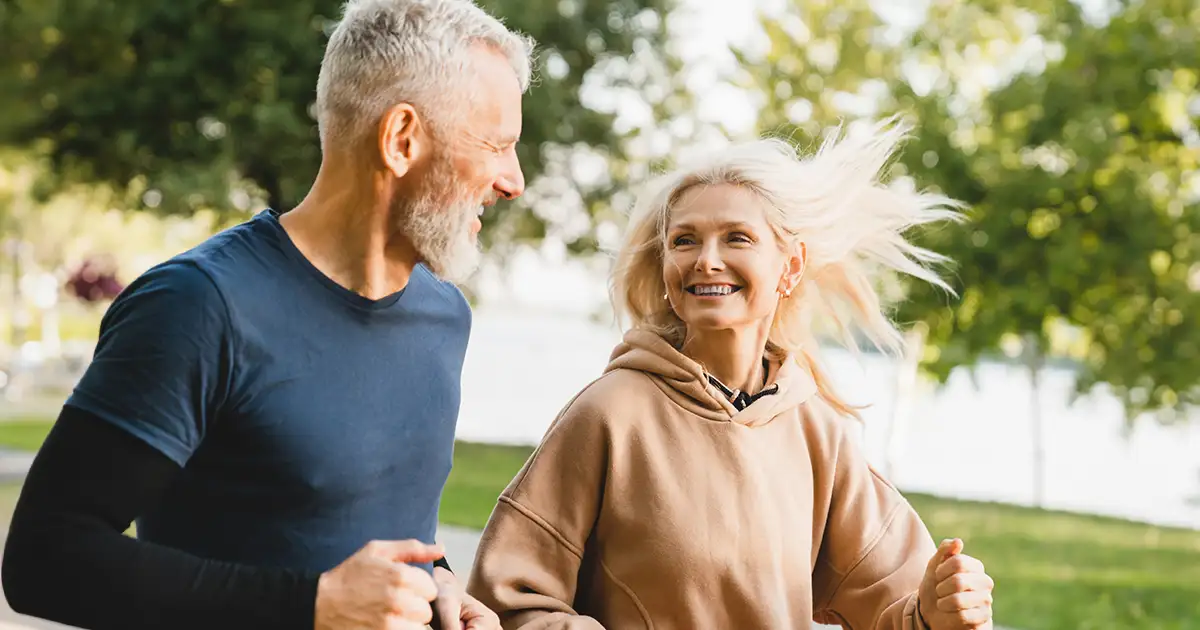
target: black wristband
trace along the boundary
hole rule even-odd
[[[917,599],[916,612],[916,616],[922,630],[932,630],[932,628],[928,622],[924,617],[921,611],[921,607],[920,598],[918,594]]]

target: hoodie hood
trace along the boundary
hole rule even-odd
[[[699,363],[683,354],[659,335],[646,330],[631,330],[625,334],[623,340],[613,351],[605,373],[620,369],[636,370],[649,374],[664,393],[687,410],[709,420],[734,422],[748,426],[758,426],[767,423],[778,415],[807,401],[817,393],[817,387],[810,374],[790,355],[781,362],[769,364],[766,387],[778,385],[778,392],[757,399],[743,410],[737,410],[724,394],[710,383],[703,368]]]

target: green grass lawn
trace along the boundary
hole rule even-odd
[[[49,431],[52,422],[43,419],[25,418],[16,418],[8,420],[0,420],[0,448],[4,448],[28,451],[36,451],[41,445]]]
[[[523,465],[531,451],[528,447],[488,445],[464,442],[458,442],[455,448],[453,468],[444,491],[439,515],[440,521],[446,524],[481,529],[485,524],[499,495]]]
[[[965,541],[967,552],[982,559],[997,582],[995,616],[1002,625],[1029,630],[1200,630],[1200,532],[1151,526],[1120,520],[986,503],[958,501],[911,493],[909,498],[936,538],[959,537]],[[528,457],[529,448],[459,443],[455,453],[455,463],[442,504],[443,523],[478,528],[486,522],[496,498]],[[37,447],[49,424],[0,422],[0,445]],[[14,487],[0,487],[0,509],[10,510],[17,493]]]

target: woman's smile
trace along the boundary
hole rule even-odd
[[[719,300],[740,291],[742,287],[734,284],[710,283],[691,284],[685,288],[686,292],[690,294],[698,299],[706,301],[713,300]]]

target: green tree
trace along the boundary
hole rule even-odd
[[[1037,365],[1048,355],[1077,359],[1081,394],[1104,382],[1123,402],[1130,418],[1149,411],[1164,419],[1177,418],[1200,399],[1200,320],[1197,315],[1198,161],[1200,12],[1185,1],[1153,0],[1125,5],[1113,16],[1087,15],[1069,0],[1033,0],[1018,4],[965,0],[932,3],[917,29],[902,34],[866,2],[796,2],[784,16],[765,22],[771,45],[762,59],[748,59],[750,84],[764,93],[763,132],[810,135],[834,121],[899,112],[910,115],[918,126],[898,165],[920,185],[937,188],[971,205],[965,225],[927,231],[920,240],[957,260],[954,281],[962,299],[952,300],[935,288],[910,284],[898,315],[902,321],[923,323],[929,334],[924,368],[943,381],[954,368],[1022,342],[1027,365]],[[1070,347],[1061,332],[1081,334],[1082,342]]]
[[[1077,372],[1077,395],[1103,385],[1121,400],[1129,423],[1145,414],[1166,422],[1185,418],[1200,400],[1200,132],[1196,129],[1200,113],[1200,9],[1182,0],[1120,3],[1110,15],[1087,14],[1071,0],[1029,0],[1019,3],[972,0],[933,2],[908,33],[873,10],[869,2],[797,2],[780,18],[765,22],[770,44],[766,56],[751,63],[748,82],[766,96],[761,129],[774,133],[814,135],[839,120],[903,113],[916,123],[914,137],[898,160],[899,173],[969,204],[966,224],[923,231],[918,240],[957,261],[952,281],[961,298],[954,301],[935,287],[900,281],[899,321],[912,323],[913,351],[925,372],[943,383],[955,368],[974,366],[982,357],[1008,355],[1027,367],[1031,388],[1030,420],[1034,457],[1034,503],[1042,502],[1044,461],[1040,381],[1046,361],[1067,359]]]
[[[1200,117],[1200,11],[1181,1],[1162,0],[1132,3],[1106,20],[1090,20],[1071,1],[1038,2],[1037,25],[1049,63],[1019,75],[989,94],[968,116],[949,111],[953,100],[944,90],[910,98],[922,125],[904,160],[911,173],[972,205],[972,219],[963,231],[946,230],[926,235],[931,244],[957,259],[962,298],[953,309],[944,308],[945,297],[915,286],[902,314],[928,323],[938,352],[929,366],[943,378],[953,366],[971,362],[1006,339],[1023,339],[1025,356],[1072,354],[1054,335],[1066,329],[1080,332],[1083,340],[1074,354],[1081,368],[1077,384],[1080,394],[1103,382],[1120,398],[1130,419],[1149,412],[1166,421],[1181,418],[1200,401],[1200,298],[1197,288],[1200,235],[1197,122]]]
[[[0,63],[0,79],[10,88],[0,112],[33,102],[0,130],[13,142],[45,148],[63,180],[105,182],[129,193],[128,205],[184,214],[205,208],[243,213],[261,202],[285,210],[303,198],[319,163],[319,147],[311,109],[316,78],[328,29],[340,13],[340,0],[304,0],[288,3],[259,0],[184,0],[179,2],[88,0],[9,0],[2,5],[7,53]],[[535,187],[550,154],[582,148],[619,161],[622,146],[612,127],[612,114],[581,106],[581,87],[596,80],[594,70],[608,59],[626,57],[636,49],[653,51],[661,40],[665,0],[487,0],[482,5],[540,42],[539,81],[525,100],[525,131],[519,151],[528,179]],[[484,242],[542,237],[557,218],[522,203],[509,212],[485,214]],[[607,180],[586,187],[568,179],[549,191],[558,197],[579,197],[586,212],[603,212]],[[572,240],[580,248],[595,240],[586,230]]]
[[[939,3],[926,15],[913,15],[911,10],[885,14],[878,11],[887,6],[868,1],[795,0],[780,13],[762,17],[767,46],[761,51],[741,51],[742,70],[737,82],[760,96],[759,133],[789,137],[801,144],[815,144],[830,126],[897,112],[924,114],[923,110],[946,104],[930,92],[935,88],[956,93],[959,110],[970,112],[970,89],[971,65],[963,62],[963,51],[975,47],[986,37],[1015,39],[1006,16],[994,16],[974,3]],[[898,434],[897,426],[906,418],[918,372],[932,373],[941,382],[948,376],[947,363],[922,361],[927,349],[934,358],[944,340],[936,337],[927,345],[928,322],[953,312],[957,304],[940,292],[926,292],[920,305],[910,304],[902,318],[912,325],[905,335],[908,352],[898,374],[894,411],[886,438],[889,445]],[[930,174],[924,164],[913,170],[908,159],[918,154],[910,142],[898,166],[899,173],[913,172],[920,186],[930,185]],[[902,278],[885,278],[884,293],[895,300],[911,289]],[[893,473],[889,446],[883,468],[889,474]],[[928,122],[922,114],[917,119],[919,138]],[[1000,47],[980,61],[986,63],[1003,51]],[[995,350],[994,339],[985,341],[985,350]],[[953,163],[947,159],[937,167],[942,170]],[[951,226],[947,233],[961,235],[962,231]],[[922,41],[913,36],[922,32],[930,35]],[[949,116],[945,109],[933,109],[940,116]],[[921,31],[913,32],[913,23],[922,23]]]

